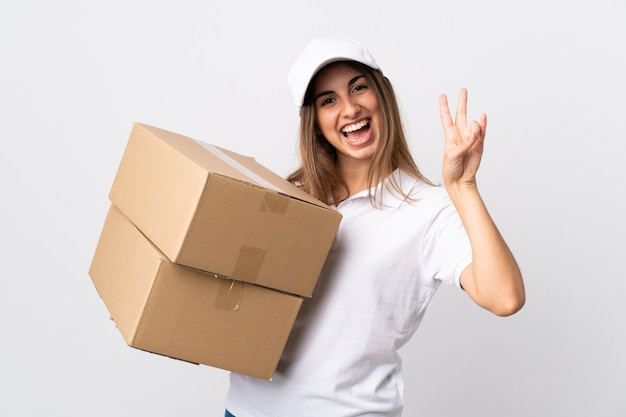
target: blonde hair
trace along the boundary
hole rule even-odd
[[[296,183],[313,196],[327,204],[337,204],[348,197],[349,190],[338,169],[336,150],[322,135],[317,133],[313,97],[313,88],[315,77],[309,84],[300,113],[299,149],[302,165],[288,177],[289,181]],[[369,170],[367,180],[370,190],[395,170],[400,169],[415,178],[426,183],[433,185],[419,170],[411,154],[406,140],[396,96],[390,81],[379,71],[354,61],[344,61],[349,65],[363,73],[377,96],[382,117],[381,136]],[[409,198],[391,176],[391,185],[394,191],[405,199]],[[377,197],[370,192],[370,198],[373,203]]]

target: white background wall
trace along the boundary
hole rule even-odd
[[[298,120],[285,79],[289,65],[311,36],[348,35],[365,42],[396,87],[417,161],[428,176],[438,181],[443,141],[438,116],[438,94],[444,91],[455,99],[460,86],[469,87],[471,117],[485,111],[490,115],[486,149],[478,181],[486,202],[520,263],[527,287],[528,303],[518,315],[503,320],[480,310],[455,288],[443,288],[433,302],[421,329],[402,353],[405,360],[407,416],[626,416],[626,267],[626,233],[624,115],[626,110],[625,3],[620,0],[567,1],[529,0],[523,2],[446,0],[425,2],[337,1],[128,1],[27,0],[0,3],[0,311],[0,416],[221,416],[227,384],[226,371],[191,365],[128,348],[114,326],[87,273],[108,206],[108,192],[134,121],[148,123],[255,157],[263,164],[284,176],[297,165],[295,140]]]

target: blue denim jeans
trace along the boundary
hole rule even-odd
[[[232,414],[227,410],[225,410],[225,416],[223,417],[236,417]]]

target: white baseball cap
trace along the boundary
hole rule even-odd
[[[311,40],[297,58],[290,69],[287,77],[293,98],[298,108],[302,106],[307,88],[310,82],[317,72],[323,67],[333,62],[348,60],[356,61],[366,65],[374,69],[380,70],[380,68],[366,47],[358,41],[345,37],[322,37]]]

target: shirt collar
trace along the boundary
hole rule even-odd
[[[370,193],[375,196],[376,207],[382,207],[399,208],[406,199],[404,196],[410,195],[418,181],[400,169],[396,169],[382,182],[368,190],[364,190],[355,194],[348,198],[350,200],[361,198],[369,198]],[[392,180],[399,186],[403,195],[399,195],[397,190],[394,188]]]

